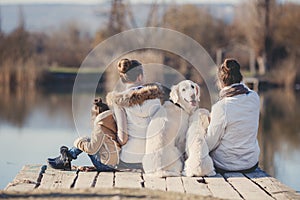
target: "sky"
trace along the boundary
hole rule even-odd
[[[36,3],[69,3],[88,4],[92,4],[104,2],[109,1],[107,0],[0,0],[0,4],[17,4]],[[242,0],[157,0],[157,2],[167,2],[186,3],[230,3],[237,3]],[[140,2],[146,2],[148,3],[155,2],[155,0],[130,0],[131,3]]]
[[[93,4],[110,1],[108,0],[0,0],[0,4],[25,4],[40,3],[44,3],[51,4],[53,3],[70,4],[68,3],[72,4],[76,3],[77,4]],[[245,0],[128,0],[132,3],[140,2],[144,2],[149,3],[157,1],[158,2],[167,2],[186,3],[230,3],[234,4]],[[300,0],[277,0],[280,2],[293,2],[300,3]]]

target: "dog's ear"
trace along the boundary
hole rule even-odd
[[[175,103],[177,103],[179,100],[179,94],[177,93],[179,93],[178,89],[179,91],[179,86],[177,85],[175,85],[171,87],[170,97],[170,101],[171,100]]]
[[[195,95],[196,93],[196,101],[199,101],[200,103],[200,93],[201,95],[200,90],[200,86],[197,84],[195,84],[195,88],[196,92]]]

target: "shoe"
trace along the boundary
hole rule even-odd
[[[71,165],[72,157],[69,153],[68,150],[69,150],[66,146],[62,146],[60,149],[60,155],[58,157],[54,158],[48,158],[48,162],[49,166],[55,169],[67,170],[71,170]]]

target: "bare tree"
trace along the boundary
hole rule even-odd
[[[56,65],[66,67],[79,67],[83,60],[91,48],[90,42],[91,44],[90,38],[78,27],[80,26],[75,23],[70,22],[63,25],[61,29],[54,32],[47,37],[45,44],[45,54],[47,55],[48,65]]]
[[[151,5],[147,19],[147,20],[145,24],[146,27],[152,26],[156,26],[158,23],[158,10],[159,6],[157,2],[158,1],[154,1]]]
[[[241,38],[245,38],[245,43],[255,50],[255,53],[257,58],[257,62],[259,66],[259,73],[264,74],[270,68],[272,57],[273,38],[271,33],[274,31],[274,16],[276,12],[277,7],[276,0],[251,0],[243,3],[238,6],[235,15],[234,28],[237,33],[243,35]]]
[[[300,42],[300,37],[298,33],[300,32],[300,28],[299,24],[300,18],[300,4],[295,4],[290,3],[282,5],[278,8],[278,13],[276,17],[276,31],[272,34],[274,34],[274,39],[278,45],[287,47],[285,48],[288,54],[291,54],[300,55],[300,48],[299,50]]]
[[[2,34],[2,9],[0,4],[0,34]]]
[[[254,49],[257,60],[260,75],[265,75],[273,82],[284,85],[289,88],[292,88],[296,78],[298,58],[300,53],[299,49],[300,41],[299,33],[300,5],[289,3],[278,3],[274,0],[259,0],[253,1],[248,1],[238,7],[233,27],[235,38]],[[265,74],[265,72],[270,72],[272,73]]]
[[[95,45],[107,38],[113,35],[129,29],[132,28],[137,28],[138,26],[137,20],[133,10],[132,5],[129,0],[112,0],[111,2],[111,6],[110,10],[108,14],[108,19],[107,26],[102,28],[96,33],[95,38],[94,45]],[[145,26],[155,26],[159,25],[158,12],[159,8],[159,4],[155,1],[151,3],[148,16],[145,23]]]
[[[226,33],[226,26],[223,21],[219,20],[215,18],[207,11],[205,9],[199,8],[195,5],[188,4],[186,5],[176,5],[169,8],[164,15],[163,21],[164,21],[163,26],[169,28],[179,31],[191,37],[197,41],[212,55],[214,55],[214,53],[218,47],[224,45],[227,41],[225,31]]]
[[[112,35],[118,33],[127,29],[128,27],[128,25],[126,19],[126,7],[123,1],[124,0],[113,0],[112,2],[111,9],[109,17],[108,30],[111,32],[108,34]]]

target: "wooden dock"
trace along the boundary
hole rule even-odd
[[[241,173],[232,173],[218,174],[213,177],[172,177],[162,178],[154,177],[138,172],[83,172],[79,170],[65,171],[55,170],[45,165],[25,165],[22,169],[16,176],[14,180],[0,193],[0,197],[15,198],[17,193],[22,198],[22,193],[31,194],[37,194],[38,191],[47,191],[53,194],[53,192],[61,198],[74,197],[72,191],[77,191],[76,194],[86,197],[84,194],[90,195],[95,194],[88,197],[112,197],[102,195],[107,194],[108,189],[119,192],[117,195],[123,192],[126,193],[123,189],[128,189],[132,195],[129,195],[133,200],[136,194],[136,198],[147,198],[165,199],[166,195],[181,199],[188,197],[188,199],[271,199],[300,199],[299,193],[281,183],[276,179],[268,175],[263,171],[259,169],[252,173],[243,174]],[[158,194],[163,193],[165,196],[163,197]],[[41,198],[41,194],[36,196]]]

